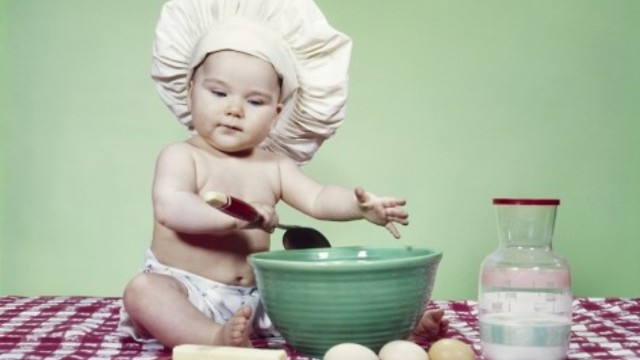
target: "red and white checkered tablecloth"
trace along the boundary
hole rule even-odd
[[[119,311],[122,303],[120,298],[83,297],[10,297],[0,297],[0,359],[133,359],[156,359],[160,358],[171,359],[170,352],[165,350],[159,343],[143,344],[116,331],[119,320]]]
[[[49,359],[156,359],[171,360],[171,352],[157,343],[139,343],[124,334],[117,332],[119,310],[122,305],[121,298],[85,297],[27,297],[8,296],[0,298],[0,359],[28,359],[32,360]],[[640,299],[600,298],[576,298],[573,305],[574,322],[568,359],[640,359]],[[459,339],[471,344],[476,353],[480,354],[476,304],[472,301],[433,301],[428,306],[443,308],[451,322],[451,327],[447,337]],[[289,353],[291,360],[310,360],[311,358],[296,353],[280,339],[254,340],[255,347],[284,347]],[[429,347],[428,342],[422,346]]]
[[[573,302],[573,322],[570,347],[567,359],[640,359],[640,298],[629,299],[613,298],[576,298]],[[484,359],[481,355],[480,340],[477,317],[477,303],[473,301],[435,301],[431,306],[444,308],[446,316],[451,319],[450,330],[446,337],[459,339],[471,345],[480,359]],[[427,347],[431,344],[421,344]]]

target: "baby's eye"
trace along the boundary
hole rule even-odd
[[[226,93],[223,91],[215,90],[211,90],[211,93],[216,96],[219,97],[226,97]]]
[[[265,104],[265,101],[261,99],[249,99],[248,102],[252,105],[256,106],[260,106]]]

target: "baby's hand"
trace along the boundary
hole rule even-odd
[[[259,203],[254,203],[250,204],[256,209],[260,216],[258,220],[253,223],[249,223],[248,228],[258,228],[263,230],[269,233],[273,232],[279,221],[279,219],[274,207],[270,205]]]
[[[364,218],[371,222],[385,227],[397,239],[401,237],[399,232],[395,226],[395,222],[404,225],[408,225],[408,213],[401,207],[406,204],[406,200],[389,197],[379,197],[371,193],[367,192],[363,189],[359,187],[355,189],[355,195]]]

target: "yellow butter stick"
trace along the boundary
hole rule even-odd
[[[285,350],[267,349],[262,349],[235,347],[197,345],[186,344],[173,347],[173,360],[288,360]]]

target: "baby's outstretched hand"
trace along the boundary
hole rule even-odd
[[[403,199],[388,197],[380,197],[374,194],[367,192],[362,188],[359,187],[355,189],[355,195],[364,218],[375,224],[383,226],[397,239],[401,237],[395,225],[397,223],[404,225],[408,225],[408,214],[403,207],[407,202]]]

